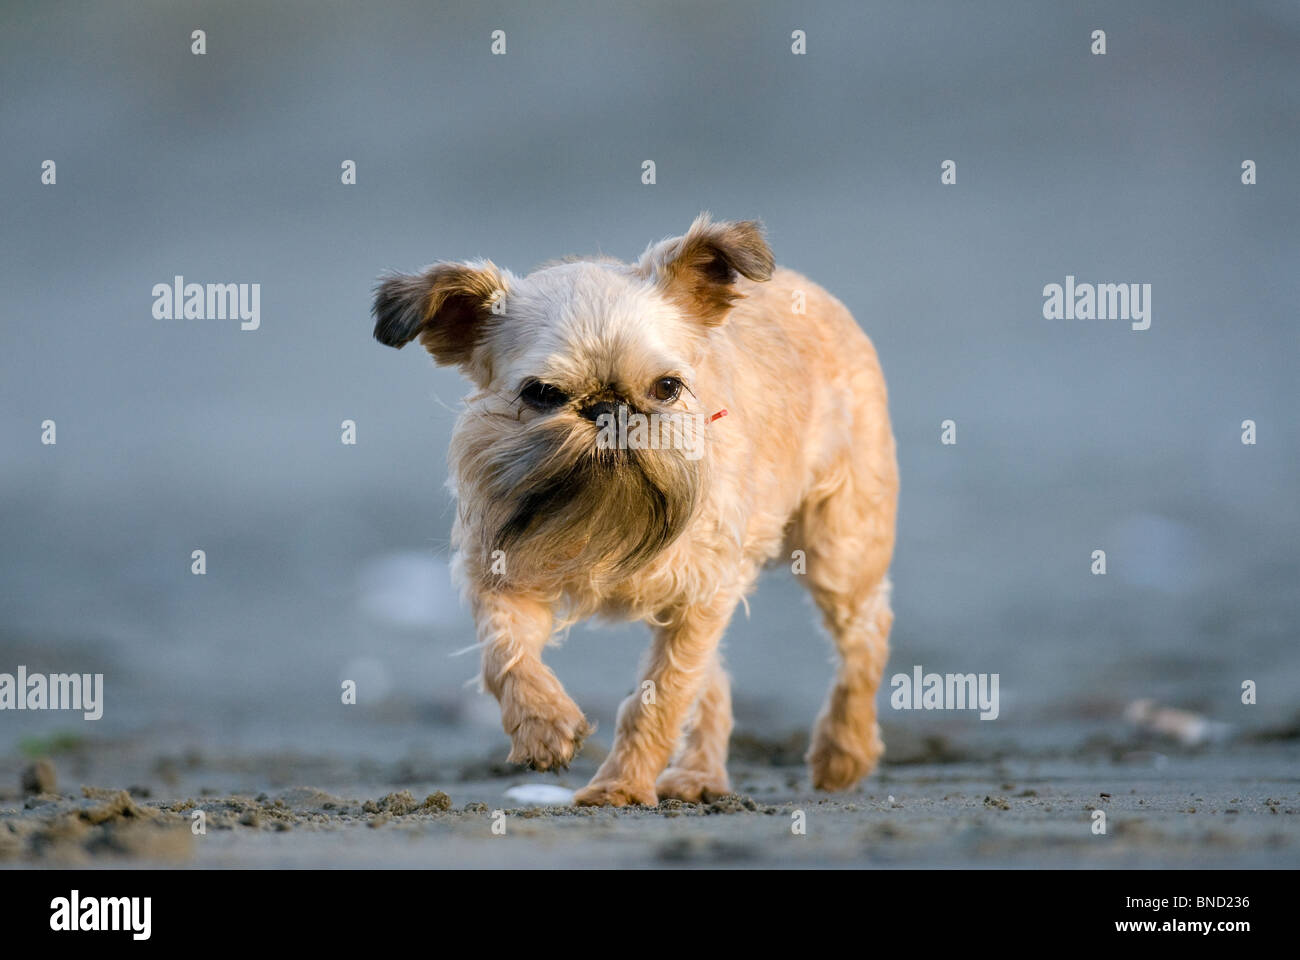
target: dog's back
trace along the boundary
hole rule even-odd
[[[782,527],[801,511],[848,485],[863,508],[863,519],[874,531],[863,563],[880,576],[889,565],[898,482],[894,442],[888,413],[886,384],[873,344],[841,302],[817,284],[795,271],[779,267],[768,282],[740,281],[736,286],[743,295],[716,336],[724,343],[709,356],[715,367],[706,381],[729,384],[731,398],[720,400],[737,419],[733,425],[722,420],[711,437],[715,469],[733,469],[764,490],[752,500],[774,513],[784,512]],[[779,551],[768,520],[752,533],[766,561]],[[764,442],[746,451],[729,450],[733,433],[746,440],[761,436]]]

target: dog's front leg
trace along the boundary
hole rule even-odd
[[[612,750],[589,784],[574,795],[578,805],[657,804],[655,782],[677,746],[685,720],[711,668],[714,655],[737,600],[733,599],[704,607],[689,607],[673,615],[665,625],[657,628],[638,689],[621,704]]]
[[[503,726],[513,745],[507,760],[541,770],[567,767],[591,728],[579,707],[571,700],[552,671],[541,662],[540,654],[550,635],[553,621],[550,607],[529,597],[487,592],[476,597],[473,605],[482,655],[482,683],[501,704]]]

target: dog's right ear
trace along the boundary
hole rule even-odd
[[[375,320],[374,337],[382,343],[399,349],[417,337],[439,365],[468,364],[491,323],[498,318],[494,312],[494,305],[505,302],[506,286],[502,272],[488,260],[469,263],[437,263],[419,274],[393,274],[384,278],[376,288],[372,311]]]
[[[772,253],[765,239],[762,226],[756,221],[713,221],[708,213],[701,213],[685,235],[653,244],[643,254],[636,268],[643,275],[656,279],[663,292],[678,303],[693,317],[707,326],[717,326],[724,322],[733,304],[744,296],[735,286],[739,276],[755,281],[765,281],[771,278],[774,268]]]

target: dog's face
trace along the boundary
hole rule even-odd
[[[597,584],[630,575],[678,537],[691,518],[707,474],[707,386],[697,382],[699,364],[737,296],[737,278],[768,279],[773,258],[756,223],[713,223],[701,216],[686,235],[651,246],[635,265],[603,260],[562,262],[519,279],[487,262],[437,264],[418,275],[389,277],[379,286],[374,305],[376,339],[398,348],[417,337],[440,364],[457,364],[478,387],[453,436],[450,461],[460,504],[462,547],[470,574],[544,588],[579,578]]]

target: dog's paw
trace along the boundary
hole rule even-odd
[[[578,706],[567,698],[563,701],[531,706],[529,710],[520,714],[513,728],[507,728],[513,745],[507,761],[541,771],[567,767],[593,729]]]
[[[660,799],[670,798],[693,803],[708,802],[731,792],[728,778],[725,772],[708,772],[676,767],[669,767],[657,779],[655,789]]]
[[[574,803],[581,806],[612,806],[619,807],[636,804],[654,806],[659,803],[654,788],[640,786],[620,781],[606,781],[594,780],[574,795]]]
[[[850,788],[873,770],[884,750],[883,744],[876,729],[867,737],[844,736],[836,738],[819,729],[815,734],[806,759],[810,767],[812,782],[816,790],[837,791]]]

